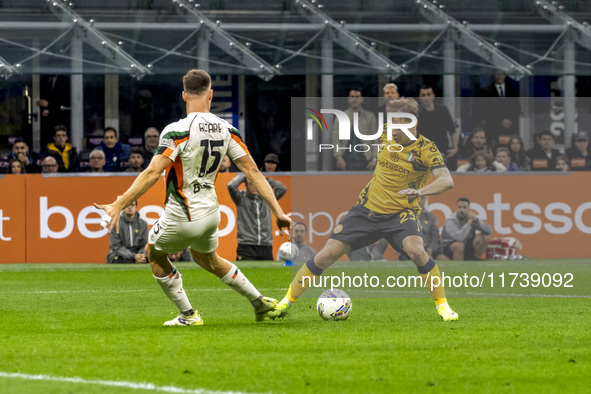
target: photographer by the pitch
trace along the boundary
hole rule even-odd
[[[456,207],[456,213],[452,215],[446,220],[443,228],[441,245],[438,251],[436,260],[478,260],[486,250],[489,242],[492,229],[490,225],[478,219],[474,213],[470,208],[470,202],[467,198],[463,197],[457,200]],[[480,233],[476,234],[477,230]]]

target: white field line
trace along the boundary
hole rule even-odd
[[[156,391],[168,393],[195,394],[240,394],[243,392],[231,391],[222,391],[202,389],[188,389],[172,386],[159,386],[152,383],[139,383],[124,381],[115,381],[95,379],[89,380],[78,377],[65,377],[36,374],[12,373],[0,371],[0,378],[19,379],[24,380],[45,381],[64,382],[78,384],[84,384],[106,386],[126,388],[142,390]]]

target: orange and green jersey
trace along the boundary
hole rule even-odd
[[[167,126],[161,133],[158,147],[155,154],[166,156],[173,162],[166,172],[166,196],[165,209],[170,216],[182,220],[194,220],[207,215],[218,209],[218,200],[213,186],[222,158],[227,154],[233,161],[250,153],[242,140],[238,131],[231,124],[211,113],[194,112],[182,119]]]

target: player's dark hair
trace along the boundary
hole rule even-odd
[[[64,125],[61,124],[54,127],[54,131],[53,135],[55,136],[56,135],[58,131],[64,131],[67,135],[68,133],[68,131],[65,125]]]
[[[553,140],[555,140],[555,136],[554,135],[551,131],[547,130],[545,131],[544,131],[539,134],[541,139],[542,136],[548,135],[546,136],[551,136]]]
[[[400,112],[409,113],[413,115],[418,119],[419,108],[417,103],[414,99],[410,98],[406,98],[402,97],[403,98],[397,98],[393,100],[387,101],[386,106],[386,112]]]
[[[209,74],[205,71],[196,69],[191,69],[183,78],[183,87],[185,92],[191,94],[200,95],[210,90],[211,84],[211,78]]]
[[[468,198],[464,197],[460,197],[457,201],[456,204],[460,202],[464,202],[468,203],[469,206],[470,204],[470,200]]]
[[[104,137],[105,136],[107,132],[112,131],[114,132],[116,139],[118,134],[116,129],[112,127],[106,127],[103,132],[103,139]]]
[[[295,227],[295,226],[300,225],[304,226],[304,227],[306,231],[306,233],[308,229],[306,224],[303,222],[296,222],[294,225],[294,229]]]
[[[480,127],[478,127],[473,129],[472,134],[473,135],[478,132],[484,132],[486,137],[486,130]]]
[[[136,147],[132,147],[130,151],[130,157],[133,154],[138,154],[143,156],[143,149],[141,147],[135,146]]]
[[[421,85],[419,89],[420,90],[425,90],[432,89],[432,87],[428,85]]]

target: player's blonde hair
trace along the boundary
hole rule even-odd
[[[202,70],[196,69],[191,69],[183,78],[183,87],[185,92],[190,94],[199,95],[208,92],[211,86],[211,79],[210,75],[206,72]]]
[[[419,109],[418,104],[414,99],[410,98],[398,98],[386,102],[386,108],[387,112],[400,112],[409,113],[413,115],[418,118]]]

